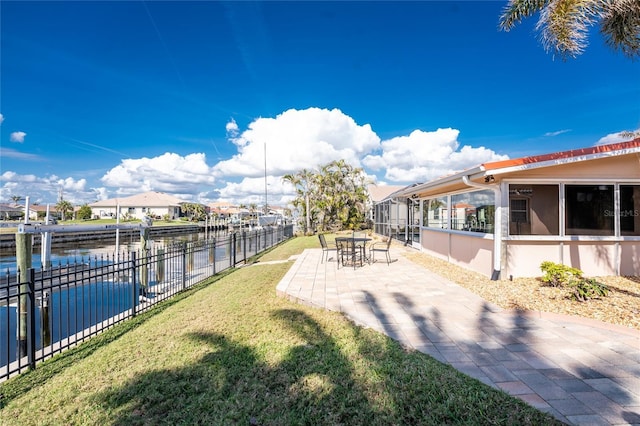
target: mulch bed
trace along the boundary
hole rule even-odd
[[[585,302],[574,301],[568,295],[568,289],[549,286],[536,278],[517,278],[512,281],[505,280],[493,281],[484,276],[422,253],[416,252],[405,252],[405,257],[466,288],[487,300],[505,309],[511,309],[557,313],[585,317],[640,330],[640,277],[619,277],[615,276],[595,277],[597,281],[608,286],[610,291],[608,296],[598,299],[591,299]]]

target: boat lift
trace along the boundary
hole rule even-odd
[[[119,230],[124,229],[139,229],[142,244],[144,249],[149,249],[149,229],[153,223],[151,217],[145,217],[141,223],[131,224],[122,224],[118,223],[114,224],[74,225],[66,225],[48,224],[49,220],[49,206],[47,206],[47,212],[45,224],[33,224],[29,223],[29,197],[26,197],[25,204],[25,222],[18,225],[17,234],[33,234],[40,233],[42,242],[41,261],[44,269],[49,269],[51,262],[51,233],[72,233],[97,231],[114,230],[116,234],[116,255],[119,255]],[[17,247],[16,253],[17,258],[21,257],[19,253],[24,251]],[[27,265],[31,265],[30,258]],[[30,257],[30,249],[28,254]]]
[[[35,234],[40,233],[42,244],[41,261],[44,269],[49,269],[51,260],[51,233],[71,233],[113,230],[116,232],[116,253],[119,253],[118,231],[126,229],[140,229],[141,242],[148,242],[148,230],[150,226],[143,222],[135,224],[113,224],[91,225],[60,225],[26,224],[19,224],[17,234]]]

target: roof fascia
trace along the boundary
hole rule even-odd
[[[634,147],[630,148],[611,151],[592,153],[578,156],[564,157],[538,162],[520,164],[507,167],[499,167],[495,169],[491,169],[489,164],[486,165],[488,174],[497,175],[507,174],[518,171],[523,171],[547,167],[571,164],[580,162],[613,157],[628,155],[636,153],[640,153],[640,147]]]
[[[471,179],[484,176],[486,173],[483,165],[470,169],[469,169],[428,182],[410,187],[397,193],[396,197],[409,197],[414,194],[418,194],[421,192],[436,190],[441,187],[445,187],[458,182],[463,183],[463,177],[468,177]]]
[[[409,197],[414,194],[418,194],[421,192],[437,190],[438,188],[448,186],[459,181],[464,183],[463,179],[466,178],[472,180],[489,175],[502,175],[514,172],[554,166],[563,165],[586,161],[633,154],[640,154],[640,146],[632,146],[628,148],[619,149],[608,151],[599,151],[586,154],[570,156],[536,162],[519,164],[506,167],[499,167],[500,162],[483,164],[474,168],[465,170],[436,180],[409,187],[391,195],[395,198],[400,197]],[[492,164],[499,165],[492,169]]]

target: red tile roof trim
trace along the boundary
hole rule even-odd
[[[606,145],[600,145],[587,148],[578,149],[553,153],[500,161],[485,163],[482,165],[486,171],[498,169],[525,165],[557,160],[586,156],[597,154],[602,154],[635,148],[640,148],[640,137],[630,141],[610,144]]]

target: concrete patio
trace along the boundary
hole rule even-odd
[[[329,260],[321,263],[322,249],[307,249],[300,255],[277,287],[278,295],[303,304],[341,312],[357,324],[377,330],[408,346],[427,354],[490,386],[500,389],[569,424],[584,425],[640,425],[640,331],[587,319],[547,313],[520,313],[500,308],[458,285],[406,259],[402,254],[408,249],[399,245],[392,245],[393,264],[382,261],[360,267],[336,267],[335,254],[329,256]]]

